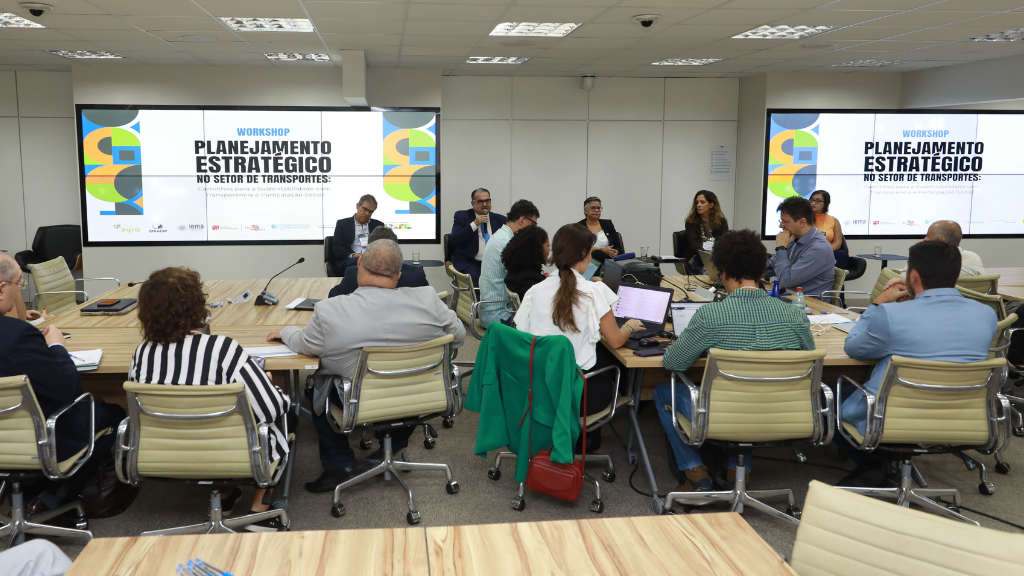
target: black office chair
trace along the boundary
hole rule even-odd
[[[622,253],[626,252],[624,243],[622,235],[620,232],[616,232],[617,239],[618,241],[618,245],[622,247],[623,248]]]
[[[452,261],[452,253],[450,243],[450,238],[451,234],[443,234],[443,245],[444,257],[446,263]]]
[[[325,272],[328,277],[342,277],[342,271],[336,269],[333,256],[333,236],[326,236],[324,240],[324,254]]]
[[[677,258],[684,258],[683,254],[688,248],[688,240],[685,231],[677,231],[672,233],[673,249],[673,255]],[[680,274],[693,275],[700,274],[692,268],[687,259],[681,262],[675,262],[675,268]]]
[[[863,276],[866,270],[867,264],[865,259],[850,255],[848,260],[846,281],[857,279]],[[847,242],[844,234],[841,249],[849,253]]]
[[[81,269],[82,261],[82,240],[81,227],[77,225],[53,225],[38,228],[33,241],[31,249],[19,252],[15,256],[16,261],[24,273],[30,273],[29,264],[37,264],[51,260],[59,256],[64,258],[70,271],[75,271]]]

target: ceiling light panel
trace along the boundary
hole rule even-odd
[[[47,50],[48,53],[66,58],[75,59],[120,59],[125,57],[115,53],[103,51],[77,51],[55,50]]]
[[[220,18],[231,30],[245,32],[314,32],[315,30],[310,20],[297,18],[255,18],[233,17],[222,17]]]
[[[722,61],[722,59],[667,59],[657,62],[653,62],[652,65],[667,66],[702,66]]]
[[[971,38],[971,40],[983,42],[1014,42],[1024,39],[1024,28],[1013,28],[999,32]]]
[[[579,27],[582,23],[553,23],[531,22],[504,22],[499,24],[490,32],[490,36],[509,36],[532,37],[551,37],[560,38],[566,36]]]
[[[471,56],[466,61],[466,63],[475,64],[521,64],[531,59],[528,57],[509,57],[503,56],[491,57]]]
[[[16,15],[11,13],[0,13],[0,28],[45,28],[45,26]]]
[[[297,53],[277,52],[275,53],[265,53],[266,59],[277,61],[301,61],[324,62],[329,62],[331,59],[328,54],[320,53]]]
[[[897,65],[910,63],[915,61],[886,60],[864,59],[860,59],[832,65],[834,67],[880,67]]]
[[[801,39],[831,31],[837,28],[837,26],[812,26],[764,25],[731,37],[737,39],[777,39],[792,40]]]

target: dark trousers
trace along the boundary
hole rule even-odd
[[[482,262],[474,259],[467,264],[457,269],[459,272],[470,275],[473,281],[473,285],[479,289],[479,280],[481,272],[481,266]]]
[[[322,466],[325,471],[342,469],[352,466],[356,459],[355,453],[349,443],[349,435],[336,433],[331,426],[326,412],[318,415],[314,411],[313,420],[318,436],[319,453]],[[392,447],[393,453],[397,453],[407,447],[409,439],[414,431],[414,427],[409,426],[390,428],[386,431],[392,436]],[[375,435],[378,440],[383,438],[385,432],[378,430]],[[336,394],[332,392],[331,401],[341,404]]]
[[[611,403],[614,390],[615,376],[614,370],[587,379],[586,414],[593,414],[607,408]],[[595,371],[609,366],[618,365],[620,369],[620,395],[624,386],[625,370],[610,351],[603,345],[599,343],[596,346],[597,363],[588,370],[583,370],[584,374]],[[581,408],[583,403],[581,398]]]
[[[111,427],[111,432],[95,440],[93,454],[72,477],[64,481],[48,482],[43,492],[39,497],[50,509],[55,508],[65,501],[77,499],[88,482],[94,476],[102,461],[110,457],[112,448],[116,439],[116,433],[118,425],[127,415],[123,407],[115,404],[110,404],[97,400],[95,404],[95,427],[98,432]],[[73,451],[69,449],[71,454],[88,445],[84,444]]]

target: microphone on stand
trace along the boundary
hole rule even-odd
[[[267,289],[274,278],[275,278],[296,265],[304,262],[304,257],[303,257],[277,274],[274,275],[268,282],[264,290],[258,294],[253,304],[257,306],[274,305],[278,303],[279,297],[266,291]]]
[[[488,230],[487,228],[488,222],[483,222],[480,227],[482,231],[483,234],[488,234]],[[489,216],[489,210],[485,209],[483,211],[483,215],[487,216],[488,214]]]

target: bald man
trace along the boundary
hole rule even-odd
[[[968,276],[985,275],[982,259],[976,253],[961,249],[960,244],[962,237],[962,229],[957,222],[949,220],[944,220],[931,223],[924,241],[942,241],[957,248],[961,255],[961,276]]]

